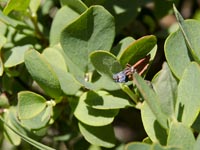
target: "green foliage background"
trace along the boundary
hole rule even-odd
[[[62,0],[0,0],[0,6],[0,126],[0,149],[12,150],[23,149],[59,150],[76,149],[102,150],[106,149],[131,150],[200,150],[200,138],[199,134],[200,128],[200,93],[200,35],[199,8],[195,7],[198,3],[175,0],[168,1],[158,0]],[[120,72],[125,68],[127,63],[143,67],[141,61],[146,55],[150,56],[148,67],[142,75],[132,74],[133,80],[123,83],[114,82],[113,75]],[[186,10],[190,10],[189,14]]]

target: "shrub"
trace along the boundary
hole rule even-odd
[[[41,6],[41,1],[17,0],[19,1],[10,0],[3,6],[0,12],[0,26],[1,30],[0,39],[1,54],[0,63],[1,89],[0,102],[1,138],[1,149],[8,148],[4,143],[12,147],[17,147],[23,149],[29,149],[33,146],[41,150],[62,149],[62,144],[70,149],[96,149],[105,148],[135,150],[148,150],[153,149],[158,150],[167,149],[196,150],[200,149],[200,138],[198,134],[200,130],[200,119],[199,115],[200,107],[200,66],[200,52],[199,35],[200,23],[196,20],[184,20],[174,5],[174,12],[179,26],[165,39],[164,52],[166,59],[161,70],[155,74],[151,81],[146,81],[145,77],[151,66],[157,50],[157,37],[153,35],[146,35],[137,39],[127,36],[120,40],[116,40],[131,21],[139,14],[138,9],[146,2],[128,1],[100,1],[60,0],[61,7],[57,10],[50,27],[47,18],[47,11],[50,6],[57,6],[51,1],[46,1]],[[147,136],[143,141],[124,143],[118,137],[116,141],[114,130],[115,126],[114,119],[117,120],[120,110],[128,110],[140,110],[142,122]],[[166,6],[157,17],[163,17],[168,10],[172,8],[172,2],[165,2]],[[163,3],[156,1],[156,7]],[[135,67],[127,66],[128,62]],[[133,116],[125,116],[131,120]],[[137,120],[132,120],[136,124]]]

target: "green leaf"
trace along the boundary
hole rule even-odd
[[[27,91],[23,91],[18,94],[18,113],[19,119],[28,119],[32,118],[42,112],[46,106],[46,102],[45,98],[44,98],[41,96],[35,93]]]
[[[179,121],[183,122],[185,125],[190,126],[191,126],[197,117],[199,113],[200,109],[200,100],[199,102],[200,95],[199,91],[200,87],[200,68],[198,64],[194,62],[191,62],[190,64],[185,70],[178,86],[178,92],[176,106],[175,112],[176,110],[176,115]]]
[[[96,51],[95,51],[90,54],[90,58],[92,63],[95,68],[102,76],[106,76],[112,80],[113,81],[112,77],[114,73],[117,73],[122,70],[121,66],[116,57],[112,54],[106,51],[100,50]]]
[[[137,62],[139,60],[144,57],[153,49],[156,44],[157,41],[155,36],[151,35],[147,36],[145,36],[135,41],[126,48],[127,49],[123,51],[119,57],[120,62],[122,66],[126,66],[127,63],[133,64]]]
[[[177,82],[173,75],[172,74],[167,64],[168,63],[164,63],[161,71],[157,74],[152,81],[153,87],[156,93],[159,97],[161,105],[161,107],[163,111],[166,115],[170,117],[170,116],[174,116],[174,111],[175,113],[174,107],[175,109],[175,104],[177,93]]]
[[[36,141],[32,139],[27,136],[21,131],[19,129],[19,124],[17,122],[16,115],[15,117],[13,113],[12,115],[11,113],[10,118],[12,122],[12,125],[8,124],[2,117],[0,117],[0,121],[2,122],[11,130],[16,134],[19,136],[25,141],[37,148],[41,150],[56,150],[52,148],[51,148]],[[16,128],[17,126],[17,130]],[[16,127],[13,127],[14,126]]]
[[[179,147],[183,150],[186,150],[193,149],[194,143],[195,143],[195,139],[191,130],[189,129],[191,128],[186,127],[184,124],[176,122],[177,123],[173,122],[171,126],[169,132],[168,140],[167,145],[171,146],[175,146]]]
[[[110,125],[98,127],[89,126],[79,122],[79,128],[82,134],[87,141],[94,145],[110,148],[115,146],[115,141],[114,132],[112,126]]]
[[[103,7],[99,6],[93,6],[86,10],[78,19],[77,19],[69,25],[64,29],[61,35],[61,44],[66,54],[71,60],[74,64],[75,64],[84,72],[90,70],[91,70],[91,68],[88,56],[92,51],[102,49],[108,50],[111,48],[114,38],[115,32],[114,23],[114,19]]]
[[[25,52],[26,52],[32,48],[32,46],[30,45],[26,45],[22,46],[17,46],[13,48],[10,50],[5,51],[4,55],[5,59],[4,66],[7,68],[9,68],[20,64],[24,62],[24,56]]]
[[[14,0],[9,0],[6,6],[3,11],[4,14],[7,15],[13,10],[23,11],[27,9],[29,5],[30,0],[18,0],[17,2]]]
[[[113,49],[112,47],[111,53],[112,53],[116,56],[120,56],[123,52],[129,45],[135,41],[136,40],[131,37],[126,37],[120,41],[119,42]]]
[[[166,129],[168,128],[167,121],[167,117],[162,111],[161,105],[160,102],[158,95],[154,92],[152,88],[150,88],[147,84],[138,74],[134,74],[134,81],[139,90],[147,103],[149,107],[156,117],[156,118],[162,127]]]
[[[93,126],[102,126],[110,124],[114,119],[118,112],[118,110],[114,109],[109,110],[105,110],[95,109],[91,107],[85,102],[88,97],[87,98],[88,94],[86,93],[85,93],[82,95],[81,96],[74,112],[75,117],[79,120],[85,124]]]
[[[46,93],[52,97],[56,98],[60,96],[61,96],[62,92],[60,88],[60,84],[57,76],[53,69],[45,58],[44,56],[40,55],[37,51],[33,50],[29,50],[31,51],[27,51],[25,55],[25,64],[29,72],[33,78],[42,88]]]
[[[87,104],[91,107],[97,109],[106,109],[104,110],[111,109],[117,109],[124,108],[132,105],[131,104],[127,99],[125,99],[117,97],[115,97],[111,95],[108,92],[102,91],[95,92],[91,91],[86,93],[88,94],[87,95],[85,100],[84,100],[86,104]]]
[[[18,135],[14,132],[11,130],[10,129],[6,124],[4,124],[4,128],[3,133],[6,139],[11,143],[16,146],[20,144],[21,143],[21,139],[19,135]],[[16,129],[12,123],[12,118],[10,118],[10,114],[13,113],[10,111],[14,108],[12,107],[10,108],[5,112],[3,117],[7,124],[16,130]]]
[[[66,0],[68,1],[64,0],[60,0],[60,2],[62,6],[65,5],[66,5],[77,12],[78,13],[80,14],[84,12],[87,8],[87,6],[80,0]]]
[[[194,149],[192,150],[199,150],[200,148],[200,134],[199,134],[196,141],[194,145]]]
[[[144,128],[147,134],[154,143],[158,143],[158,142],[163,145],[166,145],[167,139],[167,132],[159,123],[156,117],[150,108],[147,104],[148,103],[144,102],[141,108],[141,115]]]
[[[195,20],[191,20],[191,23],[189,27],[186,24],[186,23],[176,8],[174,4],[173,6],[175,14],[176,17],[178,21],[179,27],[185,40],[185,43],[190,53],[194,60],[198,62],[199,64],[200,62],[200,49],[199,51],[200,45],[198,41],[199,41],[199,40],[198,36],[200,35],[199,32],[200,30],[197,30],[196,29],[199,29],[200,25],[200,22]],[[194,28],[195,29],[195,33],[194,30]]]
[[[199,64],[200,60],[200,45],[198,41],[200,40],[199,38],[200,34],[199,35],[200,22],[195,20],[188,20],[184,21],[181,15],[176,11],[175,12],[175,13],[179,22],[179,29],[175,32],[170,35],[167,39],[165,43],[165,52],[166,58],[168,62],[170,67],[175,75],[180,79],[183,73],[185,68],[189,63],[189,62],[194,60],[198,62]],[[178,59],[180,61],[177,61],[177,57]]]
[[[31,130],[35,129],[39,129],[45,127],[49,121],[52,114],[52,106],[48,106],[44,109],[40,112],[40,113],[33,117],[25,120],[22,120],[20,121],[23,126]]]
[[[64,57],[62,55],[58,49],[53,47],[53,48],[50,47],[45,49],[42,54],[46,59],[52,67],[58,78],[60,83],[61,88],[65,94],[69,95],[73,95],[74,94],[79,90],[81,86],[68,71],[67,68]]]
[[[51,26],[50,35],[50,46],[52,46],[59,43],[60,41],[60,36],[63,29],[73,21],[74,21],[74,19],[80,16],[80,13],[78,13],[69,7],[68,6],[64,6],[60,9],[59,9],[54,18]],[[64,18],[66,19],[63,19]]]
[[[185,44],[185,42],[181,32],[179,30],[169,35],[165,42],[164,51],[165,49],[165,55],[168,63],[172,71],[177,78],[180,79],[183,73],[186,66],[190,63],[191,59],[189,55],[188,54],[188,50]],[[188,23],[188,27],[190,26]],[[177,61],[178,60],[180,61]]]
[[[127,144],[125,148],[125,150],[151,150],[151,145],[145,143],[133,142],[128,144]]]

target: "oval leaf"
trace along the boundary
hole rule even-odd
[[[200,45],[198,41],[200,40],[199,38],[200,34],[199,35],[200,22],[196,20],[189,20],[187,21],[188,23],[186,24],[186,20],[185,22],[183,18],[180,14],[176,8],[175,5],[173,5],[176,18],[177,18],[179,26],[185,41],[185,43],[187,46],[188,50],[190,53],[190,54],[193,58],[193,59],[199,63],[200,63],[200,52],[199,48],[200,50]],[[192,32],[194,31],[194,28],[196,32]],[[187,25],[189,24],[190,26]]]
[[[155,36],[151,35],[147,36],[145,36],[135,41],[124,50],[119,57],[120,62],[122,66],[126,66],[127,63],[133,64],[137,62],[139,60],[144,57],[153,49],[156,44],[157,41]]]
[[[113,129],[111,125],[106,126],[98,127],[89,126],[79,122],[79,128],[81,132],[87,141],[94,145],[110,148],[115,146],[115,138]]]
[[[182,34],[180,30],[177,31],[169,35],[165,42],[165,44],[164,49],[166,58],[169,65],[172,71],[175,75],[176,77],[180,79],[183,73],[186,66],[190,63],[191,59],[189,55],[188,56],[188,52],[187,45],[186,47],[185,41]]]
[[[60,9],[59,9],[54,18],[52,24],[50,32],[50,45],[52,46],[59,43],[60,41],[60,36],[62,31],[66,26],[67,25],[71,23],[75,18],[79,17],[80,13],[78,13],[69,7],[68,6],[64,6]],[[66,19],[63,19],[64,18]]]
[[[175,115],[174,114],[175,110],[174,109],[177,93],[177,82],[175,78],[172,74],[167,64],[168,63],[164,63],[162,69],[152,81],[153,87],[156,93],[159,97],[161,104],[162,109],[165,114],[170,117]]]
[[[147,134],[153,142],[158,143],[158,142],[163,145],[165,145],[167,140],[167,133],[165,129],[159,124],[157,119],[156,118],[156,117],[149,107],[146,102],[144,102],[141,108],[141,115],[144,128]]]
[[[180,24],[179,22],[180,28],[180,29],[170,35],[167,39],[165,45],[165,52],[166,58],[170,66],[170,67],[176,76],[180,79],[183,73],[185,68],[189,63],[190,61],[195,60],[199,63],[200,59],[200,43],[198,42],[200,39],[199,40],[200,35],[198,30],[200,29],[200,25],[199,21],[193,20],[186,20],[188,21],[181,20]],[[178,59],[180,61],[177,61],[177,57]],[[195,32],[192,31],[196,30],[195,31]]]
[[[79,120],[85,124],[93,126],[102,126],[110,124],[114,119],[118,112],[119,111],[115,109],[111,110],[101,110],[95,109],[91,107],[85,103],[85,99],[87,99],[87,93],[84,93],[80,98],[78,104],[75,109],[74,114],[78,120]]]
[[[38,130],[39,129],[46,126],[50,119],[52,112],[52,106],[47,106],[46,108],[42,110],[39,114],[31,118],[24,120],[22,120],[20,121],[23,126],[31,130],[36,129]]]
[[[25,64],[29,72],[33,78],[43,89],[47,94],[54,98],[59,97],[62,93],[61,89],[60,88],[60,84],[58,79],[53,69],[44,57],[45,56],[40,55],[37,51],[33,50],[29,50],[31,51],[26,52],[25,57]]]
[[[200,68],[198,64],[194,62],[192,62],[185,70],[178,86],[178,94],[177,98],[176,107],[175,112],[176,110],[176,115],[179,121],[183,122],[185,125],[190,126],[191,126],[197,117],[199,113],[200,109],[200,100],[199,102],[200,96],[200,91],[199,93],[200,85]]]
[[[196,141],[194,145],[194,149],[192,150],[199,150],[200,148],[200,134],[199,134]]]
[[[61,88],[65,94],[69,95],[73,95],[74,94],[78,91],[81,86],[68,71],[67,68],[64,57],[62,55],[60,51],[56,48],[46,48],[43,52],[42,54],[47,60],[52,67],[56,74],[59,80]]]
[[[156,118],[162,127],[166,129],[168,128],[167,121],[168,120],[166,115],[162,112],[162,110],[160,102],[158,95],[154,92],[152,88],[150,88],[147,84],[139,75],[135,73],[134,76],[134,81],[139,90],[147,103],[149,107],[156,117]]]
[[[4,127],[3,133],[6,139],[11,143],[16,146],[19,145],[20,145],[21,141],[21,140],[20,136],[16,134],[16,133],[11,130],[10,129],[5,123],[4,125],[3,129]],[[4,118],[7,124],[14,128],[16,130],[15,124],[14,126],[12,123],[12,118],[10,117],[14,110],[16,115],[15,107],[14,109],[14,107],[10,107],[4,114]]]
[[[24,56],[25,52],[31,49],[33,47],[30,45],[26,45],[22,46],[17,46],[13,48],[10,50],[5,51],[4,55],[5,59],[4,66],[7,68],[15,66],[24,62]]]
[[[114,23],[114,19],[112,15],[106,10],[103,7],[99,6],[92,6],[85,12],[76,20],[65,28],[63,31],[61,35],[61,44],[66,54],[72,61],[75,64],[83,71],[84,71],[88,70],[88,66],[89,62],[88,56],[93,50],[97,50],[102,49],[108,50],[111,48],[114,38],[115,32]]]
[[[114,55],[106,51],[100,50],[99,51],[95,51],[90,54],[90,58],[92,63],[95,68],[102,76],[106,76],[112,79],[113,81],[112,77],[114,73],[117,73],[122,70],[120,63],[118,61]]]
[[[187,127],[181,123],[172,123],[171,127],[170,127],[168,139],[167,145],[172,146],[177,146],[179,147],[183,150],[188,150],[193,149],[194,143],[195,143],[195,139],[193,134],[191,130]]]
[[[120,56],[126,48],[130,45],[132,44],[130,43],[132,43],[136,40],[134,38],[130,37],[126,37],[120,41],[119,42],[114,48],[112,48],[110,52],[114,54],[116,56]]]
[[[23,91],[25,92],[20,92],[18,95],[18,113],[19,119],[28,119],[32,118],[37,115],[41,112],[43,111],[46,106],[46,102],[45,98],[44,98],[41,96],[35,93],[27,91]]]
[[[87,104],[91,107],[97,109],[117,109],[124,108],[132,105],[131,104],[127,99],[125,99],[117,97],[115,97],[111,95],[107,92],[103,91],[99,91],[97,92],[89,91],[91,92],[87,92],[87,95],[85,100],[84,100],[86,104]]]

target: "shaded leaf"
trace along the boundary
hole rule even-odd
[[[156,118],[156,117],[152,111],[149,107],[146,102],[144,102],[141,108],[141,115],[144,128],[147,134],[154,143],[157,143],[158,142],[163,145],[166,145],[167,137],[167,131],[161,126]]]
[[[46,106],[46,102],[45,98],[44,98],[41,96],[35,93],[27,91],[23,91],[18,94],[18,113],[19,119],[28,119],[32,118],[42,112]]]
[[[61,88],[65,94],[72,95],[76,93],[79,89],[81,86],[81,84],[76,81],[74,77],[68,72],[64,57],[62,55],[58,49],[53,47],[54,48],[46,48],[43,52],[42,54],[46,59],[52,67],[58,78],[60,83]]]
[[[199,113],[200,109],[200,100],[199,102],[200,95],[199,91],[200,87],[200,68],[198,64],[194,62],[192,62],[185,70],[178,86],[178,92],[176,106],[175,112],[177,117],[179,121],[184,122],[182,123],[188,126],[191,126],[197,117]]]
[[[126,37],[120,41],[119,42],[114,48],[112,48],[110,52],[114,54],[116,56],[120,56],[123,52],[131,43],[135,41],[136,40],[131,37]]]
[[[99,51],[95,51],[90,54],[90,58],[93,65],[98,72],[103,76],[107,76],[109,78],[113,81],[112,77],[114,73],[117,73],[122,70],[120,63],[118,61],[114,55],[106,51],[101,50]]]
[[[200,25],[200,22],[195,20],[190,20],[191,24],[190,25],[192,26],[188,27],[186,24],[186,23],[183,18],[178,11],[175,6],[174,4],[173,6],[175,14],[176,17],[178,21],[179,27],[185,40],[185,43],[190,53],[194,60],[198,62],[199,64],[200,62],[200,49],[199,51],[200,46],[199,42],[198,42],[200,38],[197,37],[200,35],[198,31],[196,30],[195,31],[195,33],[193,29],[199,29]]]
[[[196,141],[194,145],[194,149],[192,150],[199,150],[200,148],[200,134],[199,134]]]
[[[55,72],[54,71],[53,69],[45,58],[44,56],[40,55],[37,51],[33,50],[29,50],[31,51],[27,51],[25,55],[25,64],[28,70],[28,71],[36,82],[38,83],[47,94],[54,98],[59,97],[62,93],[61,89],[60,88],[60,84]]]
[[[32,48],[32,46],[30,45],[25,45],[23,46],[17,46],[13,48],[10,50],[5,51],[4,54],[5,59],[4,66],[7,68],[15,66],[24,62],[24,58],[25,52],[26,52]]]
[[[168,140],[167,145],[171,146],[175,146],[179,147],[183,150],[186,150],[193,149],[194,143],[195,143],[195,139],[191,130],[183,124],[182,123],[174,122],[171,126],[169,132]]]
[[[87,98],[87,93],[84,93],[80,98],[78,104],[75,109],[74,114],[76,118],[85,124],[93,126],[102,126],[110,124],[114,119],[118,112],[118,110],[114,109],[109,110],[105,110],[95,109],[88,105],[87,104],[85,101]]]
[[[80,69],[85,72],[86,71],[91,70],[91,68],[88,56],[92,51],[102,49],[108,50],[111,48],[114,38],[115,31],[114,24],[114,19],[103,7],[99,6],[93,6],[86,10],[78,19],[77,19],[69,25],[64,29],[61,35],[61,44],[66,54],[71,60],[74,64],[76,64],[79,68]]]
[[[16,146],[20,144],[21,143],[21,139],[19,135],[18,135],[14,132],[8,127],[7,126],[6,124],[4,124],[4,128],[3,133],[6,139],[11,143]],[[12,126],[11,127],[16,129],[12,123],[12,118],[10,118],[10,114],[13,113],[10,111],[14,108],[12,106],[9,110],[8,109],[6,113],[5,111],[3,118],[4,116],[4,119],[8,125]]]
[[[119,58],[121,65],[125,67],[126,64],[128,63],[133,64],[135,63],[142,58],[143,58],[153,49],[156,44],[157,41],[155,36],[151,35],[147,36],[145,36],[137,40],[133,41],[133,43],[128,46],[119,57]]]
[[[159,98],[153,90],[153,89],[150,88],[147,84],[138,74],[134,74],[134,81],[139,90],[147,103],[149,107],[156,117],[156,118],[160,124],[160,125],[166,129],[168,128],[167,121],[167,117],[162,111],[162,110]]]
[[[200,40],[199,37],[200,37],[198,29],[200,28],[200,24],[198,21],[194,20],[190,20],[184,21],[182,19],[181,23],[181,27],[175,32],[171,34],[170,35],[166,40],[165,45],[165,55],[169,65],[171,69],[176,76],[176,77],[180,79],[183,73],[185,68],[190,62],[191,61],[196,60],[198,63],[200,59],[200,57],[199,59],[200,53],[199,48],[200,50],[200,45],[198,41]],[[187,39],[187,40],[185,39],[186,37]],[[176,60],[178,59],[179,61]]]
[[[115,141],[114,132],[112,126],[110,125],[98,127],[89,126],[79,122],[79,128],[81,132],[86,140],[94,145],[110,148],[115,146]]]
[[[37,148],[41,150],[56,150],[52,148],[38,142],[32,139],[25,135],[26,134],[22,131],[24,131],[18,123],[16,118],[17,117],[13,115],[15,114],[10,114],[10,119],[12,123],[12,125],[8,124],[2,117],[0,117],[0,121],[4,123],[5,125],[6,126],[16,134],[19,136],[25,141]]]
[[[52,112],[52,106],[47,106],[47,107],[40,112],[40,113],[33,117],[25,120],[22,120],[20,121],[23,126],[31,130],[35,129],[39,129],[46,126],[50,119]]]
[[[87,104],[91,107],[97,109],[117,109],[124,108],[132,105],[131,104],[127,99],[125,99],[117,97],[115,97],[111,95],[108,92],[102,91],[95,92],[91,91],[89,92],[87,92],[87,96],[85,100],[84,100],[86,104]]]
[[[73,21],[74,21],[75,18],[79,17],[80,13],[75,12],[74,10],[67,6],[64,6],[60,9],[59,9],[54,18],[51,26],[50,33],[50,45],[52,46],[59,43],[60,41],[60,36],[63,29]],[[64,18],[66,19],[63,19]]]
[[[152,81],[153,87],[156,93],[159,97],[161,105],[161,107],[164,113],[169,117],[174,115],[174,111],[176,98],[177,94],[177,82],[173,75],[172,74],[167,64],[168,63],[164,63],[161,71],[157,74]]]

